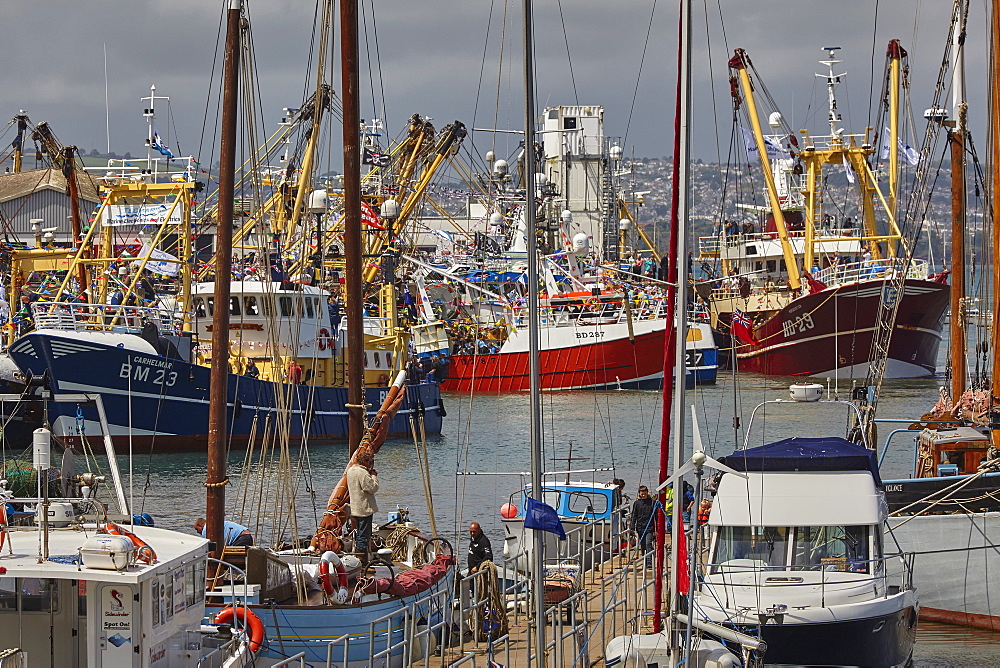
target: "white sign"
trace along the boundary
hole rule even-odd
[[[179,225],[183,223],[184,205],[179,202],[175,205],[171,203],[130,205],[132,204],[118,204],[105,207],[102,225],[108,227],[141,226],[150,225]],[[169,221],[167,216],[173,208]]]

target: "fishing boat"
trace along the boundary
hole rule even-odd
[[[74,249],[43,248],[12,252],[13,295],[32,289],[30,326],[8,348],[23,377],[48,375],[56,392],[99,392],[107,399],[113,439],[157,452],[205,449],[208,431],[209,378],[213,364],[212,319],[215,286],[210,267],[195,274],[193,237],[178,231],[193,228],[199,170],[193,158],[151,156],[104,170],[98,178],[104,197]],[[248,272],[245,280],[232,282],[228,302],[231,319],[227,340],[232,358],[227,379],[231,443],[244,448],[255,434],[274,433],[280,412],[294,440],[339,441],[347,438],[347,326],[330,313],[331,291],[311,284],[317,275],[304,270],[272,280],[268,271]],[[406,364],[408,334],[397,325],[394,313],[384,309],[380,315],[367,317],[363,324],[365,404],[376,408],[388,392],[390,378]],[[422,382],[406,387],[404,401],[390,433],[408,436],[413,420],[430,434],[440,433],[444,413],[438,383]],[[72,447],[79,447],[82,434],[97,423],[92,409],[63,406],[53,418],[56,438]],[[332,211],[325,189],[311,193],[309,213],[318,220]],[[144,114],[149,125],[147,145],[155,144],[155,93],[151,91]],[[282,142],[274,140],[264,150],[273,152]]]
[[[244,600],[232,593],[212,624],[205,624],[206,602],[202,583],[211,566],[207,539],[151,526],[129,513],[128,498],[110,438],[104,437],[107,474],[88,472],[75,474],[65,466],[61,472],[51,467],[51,432],[41,427],[33,433],[31,471],[37,479],[64,480],[62,494],[50,497],[48,484],[37,485],[35,496],[22,496],[0,482],[3,521],[0,530],[0,637],[3,665],[52,667],[65,666],[185,666],[217,665],[232,668],[252,665],[261,645],[260,629],[243,615],[242,631],[233,633],[233,615]],[[47,405],[93,403],[104,413],[100,395],[61,395],[45,389],[41,395],[28,394]],[[4,395],[4,401],[17,402],[26,396]]]
[[[803,131],[802,139],[795,138],[777,110],[768,117],[771,133],[765,135],[758,117],[749,56],[739,49],[728,64],[740,85],[733,87],[734,103],[752,129],[741,128],[748,151],[760,156],[769,206],[745,204],[744,208],[764,219],[744,224],[728,223],[717,236],[700,239],[701,257],[721,261],[722,273],[716,282],[699,285],[699,294],[711,311],[713,323],[723,348],[732,348],[740,370],[773,375],[858,377],[866,372],[871,358],[883,355],[875,338],[881,310],[891,305],[894,316],[884,375],[887,379],[933,375],[948,301],[947,271],[932,275],[928,264],[896,249],[903,237],[897,218],[899,152],[883,150],[889,160],[889,192],[884,195],[868,162],[877,150],[871,128],[863,134],[845,134],[837,108],[836,87],[844,75],[835,71],[839,46],[827,48],[826,73],[816,75],[826,81],[829,106],[829,135],[817,136]],[[834,166],[858,186],[860,219],[823,214],[821,185]],[[900,68],[905,66],[906,51],[895,40],[889,45],[890,93],[889,127],[882,137],[884,145],[909,147],[899,138],[896,124]],[[910,147],[905,159],[920,162],[920,153]]]

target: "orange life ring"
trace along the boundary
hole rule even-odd
[[[334,595],[334,588],[330,574],[330,570],[331,566],[335,569],[338,575],[339,590],[334,598],[338,603],[345,603],[348,596],[348,591],[347,589],[348,581],[345,569],[342,562],[337,554],[332,551],[327,551],[321,556],[319,564],[320,582],[325,592],[329,596]]]
[[[136,558],[150,565],[156,563],[157,559],[155,551],[144,541],[133,533],[121,526],[117,524],[109,522],[104,525],[105,532],[112,535],[117,535],[126,537],[130,539],[136,549]]]
[[[242,617],[241,621],[245,627],[249,627],[250,633],[250,651],[256,653],[262,647],[265,637],[265,632],[264,625],[252,610],[245,606],[227,606],[216,615],[215,620],[215,624],[225,624],[232,621],[236,616],[236,608],[240,608],[242,612]]]
[[[321,328],[319,331],[318,340],[318,346],[320,350],[325,350],[332,345],[331,342],[331,335],[329,331],[325,328]]]

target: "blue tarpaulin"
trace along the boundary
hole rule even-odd
[[[820,438],[792,437],[754,448],[739,450],[719,460],[737,471],[763,472],[769,471],[871,471],[877,485],[881,485],[876,455],[873,450],[839,437],[824,437]]]

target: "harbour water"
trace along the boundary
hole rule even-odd
[[[438,532],[454,539],[470,521],[480,522],[498,551],[504,539],[498,510],[528,478],[528,397],[524,395],[475,396],[451,394],[445,396],[448,412],[444,433],[427,444]],[[615,477],[625,478],[630,496],[639,485],[655,481],[659,454],[661,395],[651,391],[555,393],[544,395],[544,439],[548,470],[614,468],[597,472],[573,474],[573,478],[608,481]],[[136,455],[132,471],[134,508],[153,514],[159,526],[189,531],[192,520],[204,513],[205,455]],[[721,373],[718,384],[689,393],[689,399],[697,408],[704,446],[709,454],[724,455],[736,449],[733,415],[748,417],[756,404],[787,397],[789,379],[742,375],[738,381]],[[921,622],[915,665],[958,667],[1000,665],[1000,634]],[[418,526],[430,528],[413,440],[388,441],[378,456],[380,517],[399,506],[407,507]],[[348,461],[344,444],[311,446],[306,459],[293,450],[292,458],[304,463],[296,498],[300,531],[308,536],[320,519],[330,492]],[[808,417],[796,414],[794,405],[769,406],[764,430],[759,419],[750,436],[754,443],[786,436],[844,435],[845,411],[810,411]],[[885,381],[878,410],[880,417],[911,418],[928,409],[937,398],[940,379]],[[883,462],[885,477],[909,476],[913,463],[912,437],[894,437]],[[230,518],[240,520],[240,510],[234,506],[238,490],[248,481],[252,491],[256,477],[246,478],[243,451],[234,451],[230,459]],[[889,431],[906,426],[882,424],[878,436],[880,453]],[[831,392],[847,397],[851,384],[830,381]],[[690,453],[691,429],[687,419],[686,450]]]

